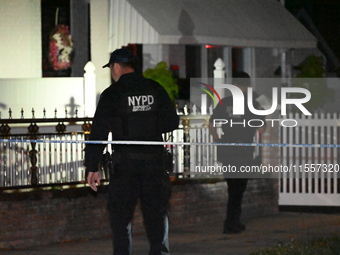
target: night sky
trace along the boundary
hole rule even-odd
[[[304,8],[309,15],[320,32],[336,56],[339,61],[340,59],[340,0],[286,0],[285,2],[286,8],[294,14],[301,8]]]

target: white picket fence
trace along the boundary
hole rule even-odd
[[[286,173],[280,172],[280,180],[279,205],[285,205],[314,206],[340,206],[340,152],[339,148],[333,147],[323,147],[306,146],[302,147],[281,147],[281,164],[291,170]],[[315,114],[311,117],[300,116],[291,114],[286,119],[295,119],[298,123],[296,127],[292,128],[281,127],[281,143],[286,144],[322,144],[335,145],[340,144],[340,122],[338,114]]]

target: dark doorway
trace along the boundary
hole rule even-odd
[[[84,66],[90,59],[90,44],[89,5],[88,0],[41,0],[42,47],[42,69],[43,77],[82,77],[84,73]]]

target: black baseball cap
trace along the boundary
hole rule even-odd
[[[116,50],[111,53],[109,62],[105,65],[104,64],[103,68],[108,67],[111,65],[109,64],[118,63],[128,63],[132,61],[133,57],[132,53],[127,49],[126,48],[122,48]]]

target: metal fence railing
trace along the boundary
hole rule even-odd
[[[47,119],[0,119],[1,124],[0,129],[0,188],[23,187],[31,186],[52,185],[75,183],[84,183],[86,178],[85,174],[84,157],[85,142],[90,131],[91,123],[90,125],[91,118],[81,118]],[[212,165],[217,164],[216,157],[216,146],[192,145],[187,143],[208,143],[212,142],[207,125],[207,117],[198,118],[200,117],[181,116],[181,123],[180,127],[172,132],[165,135],[164,140],[170,142],[178,143],[165,145],[173,155],[173,171],[172,175],[178,178],[201,177],[194,173],[195,166],[200,165]],[[102,176],[105,181],[106,177],[102,168]],[[45,132],[39,132],[39,128],[43,130]],[[29,127],[22,127],[26,124]],[[29,132],[24,133],[25,129]]]
[[[61,143],[64,141],[80,141],[84,139],[84,134],[72,133],[71,134],[55,135],[46,135],[39,137],[43,142],[30,142],[24,137],[8,137],[3,141],[0,142],[0,187],[29,186],[29,185],[48,184],[76,182],[84,181],[85,175],[85,170],[83,162],[84,156],[84,143]]]
[[[75,142],[85,140],[90,131],[92,118],[45,118],[35,119],[33,113],[33,118],[29,119],[19,118],[21,119],[0,119],[0,187],[13,187],[43,185],[72,182],[80,182],[84,180],[85,170],[83,162],[84,158],[84,144]],[[67,141],[74,141],[74,143],[66,142]]]

